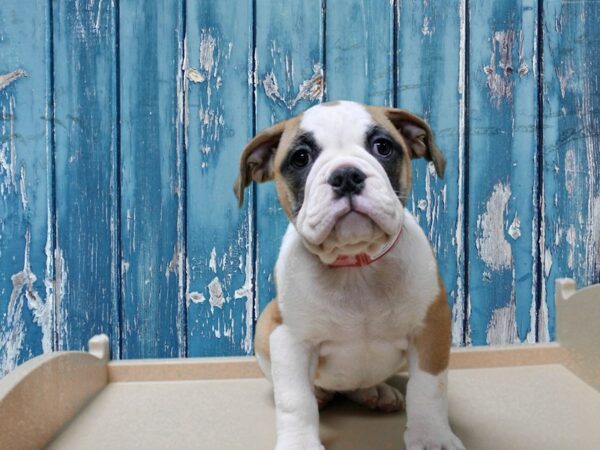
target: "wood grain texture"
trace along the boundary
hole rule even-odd
[[[185,356],[184,302],[183,292],[180,288],[184,278],[183,255],[185,244],[178,225],[181,197],[186,187],[180,184],[182,141],[180,134],[180,104],[182,96],[183,39],[182,6],[180,1],[150,3],[140,0],[119,3],[120,105],[121,246],[122,308],[122,357],[129,358]]]
[[[535,341],[537,241],[536,237],[538,200],[534,190],[537,177],[537,137],[535,129],[537,114],[537,85],[533,70],[535,65],[537,3],[531,0],[501,2],[469,3],[469,52],[468,169],[468,253],[469,257],[468,292],[469,299],[467,341],[475,345],[490,344],[506,344],[526,340]]]
[[[322,0],[295,0],[284,2],[257,0],[256,5],[256,123],[257,131],[297,114],[323,99],[325,87],[323,75],[323,41]],[[264,308],[275,295],[273,273],[280,243],[288,223],[276,195],[273,183],[258,186],[256,200],[257,266],[257,298],[260,309]]]
[[[580,286],[600,280],[600,149],[598,27],[600,4],[592,1],[514,0],[501,2],[400,0],[377,2],[362,0],[251,0],[150,2],[103,0],[36,0],[27,5],[5,0],[0,16],[0,375],[32,356],[55,349],[82,349],[91,334],[109,333],[114,357],[250,355],[256,315],[275,296],[273,269],[287,222],[271,184],[249,187],[243,207],[238,210],[232,190],[241,151],[253,133],[324,100],[345,99],[404,107],[428,119],[449,164],[441,181],[424,161],[414,161],[413,194],[407,203],[432,241],[453,309],[453,344],[474,345],[554,340],[554,279],[572,275]]]
[[[392,69],[394,65],[394,12],[392,3],[374,2],[367,0],[352,0],[330,3],[326,9],[325,22],[326,35],[325,44],[326,59],[324,71],[327,80],[326,100],[351,100],[374,105],[392,105],[394,74]],[[352,31],[348,32],[350,23]]]
[[[33,1],[24,9],[21,1],[4,1],[0,10],[0,377],[30,357],[54,349],[53,298],[53,248],[54,244],[52,216],[52,167],[50,114],[51,100],[49,31],[50,25],[47,1]]]
[[[421,159],[413,163],[413,193],[407,205],[424,229],[433,245],[453,313],[453,344],[464,345],[463,329],[465,310],[464,235],[464,185],[465,173],[464,124],[465,104],[464,79],[460,62],[464,62],[465,2],[458,1],[406,2],[398,3],[397,70],[397,84],[395,104],[399,107],[413,111],[427,120],[434,131],[437,144],[447,159],[446,173],[442,181],[436,176],[434,167]]]
[[[600,62],[598,55],[600,36],[598,21],[600,17],[600,2],[572,2],[552,0],[544,2],[544,45],[543,148],[544,176],[543,183],[542,272],[544,281],[541,301],[539,340],[544,341],[555,338],[554,282],[556,278],[573,277],[581,287],[600,281],[600,83],[598,77]]]
[[[56,321],[59,350],[78,350],[84,348],[90,336],[104,332],[110,336],[113,350],[119,348],[118,308],[119,274],[118,247],[118,212],[115,207],[118,195],[117,170],[116,34],[114,1],[100,1],[66,0],[52,2],[55,111],[54,134],[55,138],[56,216],[57,247],[55,252],[56,264]]]
[[[192,356],[223,355],[243,355],[251,353],[254,318],[254,257],[252,229],[252,193],[248,192],[246,204],[239,210],[233,191],[233,185],[239,169],[239,155],[252,134],[253,116],[253,102],[252,1],[228,1],[214,2],[188,2],[187,15],[187,103],[186,118],[188,143],[187,158],[187,220],[188,254],[187,331],[189,343],[188,354]]]

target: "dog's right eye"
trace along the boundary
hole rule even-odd
[[[296,168],[300,169],[306,167],[310,162],[312,157],[308,149],[302,148],[295,151],[292,155],[290,160],[292,165]]]

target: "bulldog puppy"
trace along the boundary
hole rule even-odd
[[[423,120],[404,110],[369,106],[347,101],[318,104],[300,115],[262,131],[244,148],[234,189],[241,206],[245,188],[252,182],[275,181],[279,200],[291,223],[284,236],[276,266],[277,297],[265,309],[258,320],[255,339],[256,357],[265,375],[273,383],[277,424],[277,449],[323,449],[319,436],[319,407],[338,392],[367,407],[384,411],[395,411],[405,407],[402,393],[384,381],[408,365],[409,379],[406,398],[407,424],[404,440],[407,449],[464,449],[463,444],[450,430],[447,408],[447,374],[451,337],[451,319],[445,290],[429,240],[404,205],[411,187],[411,159],[422,157],[432,161],[439,177],[443,175],[446,161],[435,145],[430,127]]]

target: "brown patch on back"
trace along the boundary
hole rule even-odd
[[[443,282],[438,273],[438,283],[440,287],[440,293],[429,307],[425,318],[423,327],[415,338],[415,344],[419,357],[419,367],[420,369],[433,375],[437,375],[448,367],[451,342],[451,318],[450,309],[448,305],[446,291]]]
[[[260,315],[256,327],[256,332],[254,340],[254,347],[257,354],[258,352],[262,356],[270,360],[270,347],[269,342],[271,333],[283,322],[277,299],[273,299],[267,306]]]

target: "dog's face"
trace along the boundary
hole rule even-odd
[[[425,122],[407,111],[397,109],[365,106],[354,102],[341,101],[316,105],[299,116],[278,124],[259,133],[246,147],[241,157],[240,172],[234,189],[241,204],[245,187],[253,180],[259,182],[274,179],[281,204],[309,250],[319,256],[324,263],[331,263],[340,255],[375,254],[401,231],[404,213],[403,204],[409,193],[411,184],[411,159],[421,157],[433,161],[439,176],[443,175],[445,159],[434,144],[431,130]]]

